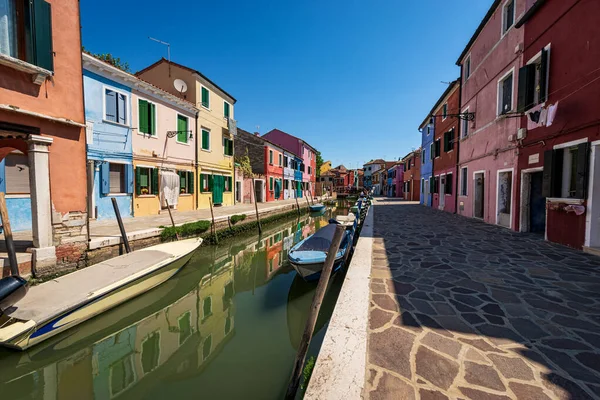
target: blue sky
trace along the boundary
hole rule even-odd
[[[264,133],[275,127],[303,138],[322,153],[324,159],[353,168],[373,158],[397,159],[420,145],[421,138],[417,128],[446,87],[443,83],[458,78],[459,70],[455,62],[491,4],[491,0],[302,0],[237,0],[221,1],[147,0],[143,2],[128,0],[81,1],[83,45],[92,52],[110,53],[127,61],[135,72],[166,55],[166,47],[146,39],[151,36],[171,43],[171,59],[200,71],[236,98],[235,116],[242,129]]]

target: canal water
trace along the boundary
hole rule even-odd
[[[334,207],[321,216],[303,214],[300,218],[265,227],[262,238],[255,234],[239,236],[215,246],[202,246],[193,256],[190,262],[177,276],[151,291],[25,352],[0,349],[0,396],[4,399],[49,399],[56,400],[85,399],[253,399],[279,399],[284,395],[316,286],[302,281],[287,261],[287,253],[292,246],[326,224],[329,218],[337,214],[348,214],[348,208]],[[316,328],[308,357],[317,354],[343,280],[342,270],[332,278]]]

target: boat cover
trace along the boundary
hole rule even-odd
[[[314,234],[303,242],[297,249],[294,249],[295,252],[302,251],[318,251],[327,252],[331,245],[336,228],[337,224],[329,224],[319,230]],[[345,248],[348,239],[348,235],[344,235],[343,239],[340,245],[340,249]]]

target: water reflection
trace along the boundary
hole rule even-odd
[[[305,216],[268,229],[260,239],[255,236],[239,237],[218,246],[202,247],[193,257],[190,263],[174,278],[150,292],[26,352],[0,351],[0,393],[11,399],[59,399],[166,398],[277,398],[284,393],[297,347],[307,316],[315,286],[304,283],[287,263],[287,253],[294,244],[310,235],[337,212],[347,212],[346,208],[339,208],[335,211],[330,210],[322,216]],[[342,280],[336,277],[330,288],[316,331],[322,331],[329,317]],[[316,350],[321,332],[316,335]]]

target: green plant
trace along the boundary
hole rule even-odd
[[[230,220],[232,225],[235,225],[237,222],[245,220],[247,216],[245,215],[247,214],[238,214],[240,215],[235,215],[231,216]]]
[[[211,222],[204,220],[184,224],[180,226],[170,227],[165,227],[161,233],[161,240],[164,241],[172,240],[176,238],[179,233],[179,237],[197,236],[207,231],[211,227]]]
[[[303,379],[301,387],[301,389],[305,389],[308,385],[310,379],[315,365],[316,360],[315,356],[311,356],[306,362],[302,373]]]
[[[245,155],[241,156],[235,157],[235,162],[237,163],[245,178],[251,178],[255,177],[253,172],[252,167],[248,153],[248,149],[246,149],[246,151]]]
[[[128,62],[122,61],[119,57],[115,57],[109,53],[93,53],[82,47],[82,51],[92,56],[113,66],[122,70],[122,71],[130,73],[130,68]]]

